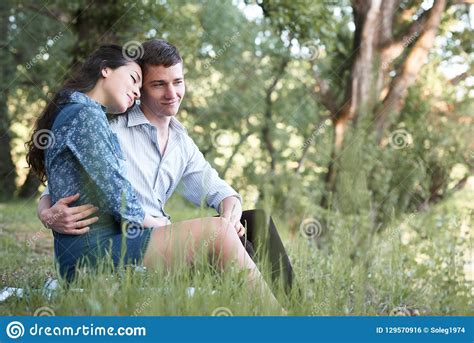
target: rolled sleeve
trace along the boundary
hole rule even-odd
[[[242,204],[242,198],[239,193],[234,190],[229,184],[219,177],[217,172],[206,160],[196,145],[189,136],[186,136],[186,146],[188,150],[188,158],[187,165],[181,180],[183,187],[181,191],[182,195],[188,200],[198,206],[204,203],[208,206],[214,208],[218,213],[220,204],[226,197],[236,196]]]
[[[50,195],[49,188],[47,185],[46,187],[43,191],[40,196],[40,199],[44,197],[44,196],[48,196]]]

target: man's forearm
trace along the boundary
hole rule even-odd
[[[230,196],[225,198],[224,198],[220,204],[219,209],[220,216],[228,219],[232,222],[231,223],[235,224],[239,221],[242,214],[242,205],[239,198],[234,196]]]
[[[46,221],[43,214],[45,213],[43,212],[51,208],[51,197],[50,195],[46,195],[42,197],[41,196],[37,209],[37,215],[41,222],[45,225],[46,225]]]
[[[240,201],[237,197],[233,196],[229,196],[229,197],[224,198],[221,202],[219,206],[219,212],[222,216],[223,213],[232,212],[232,211],[236,206],[241,205],[240,202]]]

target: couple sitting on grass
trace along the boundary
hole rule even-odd
[[[62,277],[69,281],[74,279],[79,264],[97,265],[101,258],[109,255],[116,266],[122,263],[143,266],[151,270],[173,267],[180,255],[188,264],[194,262],[198,250],[215,255],[221,268],[233,263],[243,270],[247,270],[249,286],[278,303],[254,262],[269,258],[272,279],[282,280],[286,292],[290,289],[293,275],[289,260],[272,219],[261,210],[242,211],[242,197],[221,178],[205,159],[183,126],[175,117],[185,93],[182,59],[176,47],[165,41],[156,39],[145,42],[141,47],[142,55],[134,60],[122,47],[115,45],[104,45],[94,52],[54,96],[36,122],[32,137],[28,144],[27,161],[43,182],[48,181],[48,187],[42,195],[38,208],[38,214],[43,224],[53,229],[55,257]],[[220,216],[201,218],[171,223],[169,215],[164,212],[165,203],[170,198],[178,183],[182,184],[183,196],[198,206],[203,202],[217,210]],[[46,132],[50,137],[51,144],[45,149],[38,141],[38,137]],[[109,121],[106,114],[113,114]],[[134,104],[139,97],[140,104]]]

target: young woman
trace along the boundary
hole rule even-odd
[[[54,233],[54,247],[61,274],[69,280],[74,276],[76,264],[82,259],[86,259],[93,264],[110,251],[115,264],[123,257],[127,260],[137,260],[150,238],[150,230],[140,230],[138,237],[126,238],[127,253],[121,257],[122,233],[119,223],[123,222],[128,228],[156,227],[166,225],[166,221],[146,215],[137,200],[131,185],[124,176],[121,164],[121,151],[117,139],[111,131],[105,113],[121,113],[127,110],[139,96],[142,76],[140,66],[123,55],[121,46],[107,45],[100,48],[89,57],[75,75],[65,83],[37,120],[33,135],[29,142],[27,159],[30,165],[43,181],[47,180],[53,203],[62,197],[81,192],[76,204],[92,203],[101,210],[100,220],[91,227],[89,234],[82,236],[71,236]],[[46,147],[40,144],[39,139],[46,139],[50,140]]]
[[[139,66],[124,56],[121,47],[111,45],[100,48],[90,56],[75,76],[69,80],[55,96],[38,119],[31,139],[28,143],[29,150],[27,158],[29,164],[43,181],[47,180],[52,203],[77,193],[81,196],[71,206],[93,204],[99,208],[99,220],[90,226],[90,230],[85,235],[67,235],[54,232],[55,253],[62,275],[72,280],[78,262],[85,259],[94,264],[102,257],[110,253],[114,263],[143,263],[146,267],[155,268],[174,265],[181,251],[186,261],[193,261],[196,251],[206,249],[210,253],[216,253],[222,266],[235,262],[240,268],[249,270],[249,281],[252,286],[277,303],[252,260],[241,243],[238,234],[226,219],[211,217],[179,223],[171,228],[166,218],[157,219],[145,214],[124,174],[122,152],[116,136],[109,127],[105,113],[122,113],[139,97],[142,74]],[[44,151],[37,141],[39,134],[47,132],[54,143]],[[125,224],[125,231],[121,230],[120,223]]]

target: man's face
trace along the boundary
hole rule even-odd
[[[155,115],[160,117],[167,116],[173,116],[178,112],[180,104],[185,93],[185,88],[182,62],[167,68],[163,66],[146,66],[144,70],[141,101],[142,107],[151,112]]]

